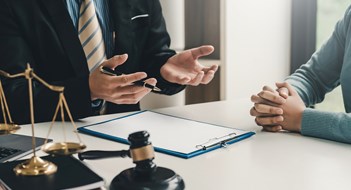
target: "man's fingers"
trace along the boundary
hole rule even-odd
[[[147,77],[147,74],[144,72],[136,72],[138,73],[129,74],[125,74],[117,77],[116,79],[118,80],[118,84],[121,85],[128,85],[136,81],[141,80]]]
[[[208,84],[214,77],[215,73],[216,72],[211,70],[207,72],[203,78],[201,82],[203,84]]]
[[[129,84],[131,85],[123,86],[119,87],[114,90],[116,94],[135,94],[139,93],[143,91],[151,91],[151,89],[143,87],[144,86],[138,86],[133,84]],[[155,86],[157,84],[157,80],[154,78],[150,78],[143,81],[146,82],[148,84]]]
[[[121,104],[135,104],[139,102],[143,97],[149,93],[150,93],[151,90],[147,88],[140,87],[138,88],[142,90],[136,93],[130,94],[124,94],[119,97],[118,98],[118,103]]]
[[[177,83],[183,85],[187,85],[191,80],[191,78],[185,75],[177,75],[179,76],[174,76],[174,81],[170,81],[170,82]]]
[[[205,56],[210,54],[214,51],[214,47],[210,45],[204,45],[206,46],[201,46],[196,48],[190,49],[191,53],[192,53],[193,59],[198,59],[200,57]]]
[[[121,55],[117,55],[109,59],[102,63],[102,65],[110,68],[113,69],[118,66],[123,64],[128,58],[128,54],[123,54]]]
[[[177,83],[183,85],[187,84],[191,79],[190,77],[185,74],[181,72],[179,72],[175,70],[172,67],[171,69],[163,70],[165,75],[167,76],[167,81],[168,81],[172,83]]]
[[[211,67],[205,67],[201,70],[205,72],[205,74],[210,71],[213,71],[215,73],[218,69],[218,65],[214,64],[216,65],[212,65]]]
[[[157,80],[154,78],[148,78],[150,79],[145,79],[147,80],[143,81],[151,85],[155,86],[157,84]]]
[[[112,93],[114,90],[115,89],[120,87],[132,85],[133,82],[144,79],[147,77],[147,74],[143,72],[136,72],[138,73],[128,74],[124,74],[120,76],[112,76],[101,74],[104,78],[104,83],[100,84],[100,86],[106,90],[107,90],[111,91],[108,93]]]
[[[118,98],[124,95],[129,95],[136,94],[144,90],[145,90],[145,88],[141,86],[131,85],[133,84],[126,86],[121,86],[117,88],[113,89],[113,90],[110,96],[113,98],[117,99]]]
[[[214,78],[215,74],[218,69],[218,65],[213,65],[210,67],[206,67],[201,70],[205,72],[205,74],[201,82],[203,84],[207,84]]]
[[[194,79],[192,79],[189,83],[188,81],[188,85],[197,86],[200,84],[204,76],[204,72],[202,71],[198,73]]]
[[[135,104],[139,102],[142,98],[143,97],[150,92],[146,90],[144,90],[136,94],[125,94],[117,98],[116,103],[121,104]]]
[[[112,90],[109,95],[110,101],[119,104],[135,104],[141,100],[141,98],[142,98],[151,91],[151,89],[143,87],[144,86],[139,86],[132,84],[125,86],[119,86],[119,87]],[[156,85],[157,81],[155,78],[150,78],[146,80],[145,81],[145,82],[151,85]]]

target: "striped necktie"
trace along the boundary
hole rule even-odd
[[[83,0],[81,4],[79,15],[78,28],[78,32],[79,38],[86,56],[87,61],[90,72],[94,71],[106,58],[105,46],[100,25],[98,21],[94,3],[93,0]],[[99,111],[100,114],[104,114],[106,110],[106,101],[102,101],[102,104]]]
[[[83,0],[81,4],[79,16],[78,27],[78,32],[79,38],[85,53],[89,69],[90,73],[101,64],[106,58],[105,46],[100,25],[97,18],[95,7],[93,0]]]

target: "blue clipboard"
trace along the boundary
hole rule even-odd
[[[229,145],[242,140],[250,137],[256,133],[249,131],[244,131],[239,129],[233,129],[228,127],[206,123],[173,116],[165,114],[155,112],[151,111],[141,111],[125,116],[112,119],[97,123],[92,124],[78,128],[78,131],[87,134],[106,139],[126,144],[130,144],[127,139],[129,134],[125,133],[124,135],[119,134],[115,134],[111,131],[118,131],[119,129],[123,130],[123,127],[128,128],[122,122],[126,122],[136,120],[144,114],[151,114],[157,118],[155,120],[159,117],[160,120],[169,120],[179,122],[183,125],[189,124],[189,128],[197,126],[200,130],[202,126],[205,127],[212,131],[211,127],[215,127],[213,129],[224,131],[229,134],[224,136],[211,138],[207,141],[201,141],[201,143],[197,143],[196,148],[192,151],[179,151],[171,147],[164,146],[160,143],[154,142],[151,137],[151,141],[154,147],[155,151],[182,158],[188,159],[222,147],[225,147]],[[147,127],[147,122],[143,121],[142,123],[135,123],[135,125],[141,125],[146,124],[145,128],[140,127],[140,129],[148,131],[152,137],[153,135],[152,130],[161,135],[158,136],[167,136],[157,142],[160,142],[172,140],[166,134],[162,134],[162,129],[168,127],[164,127],[155,129]],[[187,130],[186,126],[179,126],[179,130]],[[240,132],[240,134],[236,133],[229,133],[226,131],[232,131],[230,130],[235,130],[235,132]],[[165,129],[163,133],[167,133],[167,131],[173,129]],[[154,123],[158,123],[156,120]],[[236,135],[229,136],[233,134]]]

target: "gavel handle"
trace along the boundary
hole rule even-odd
[[[129,150],[113,151],[102,151],[94,150],[92,151],[88,151],[80,153],[78,153],[78,157],[82,162],[84,159],[91,160],[102,159],[106,158],[117,157],[121,157],[123,158],[129,156],[127,157],[132,157],[130,156],[130,152]]]

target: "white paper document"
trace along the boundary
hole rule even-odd
[[[153,146],[171,151],[187,154],[191,153],[211,144],[220,142],[240,136],[249,132],[246,131],[200,122],[158,113],[150,111],[143,111],[123,117],[83,127],[87,130],[106,136],[110,136],[127,139],[130,133],[145,130],[149,132],[150,136],[149,140],[152,142]]]

